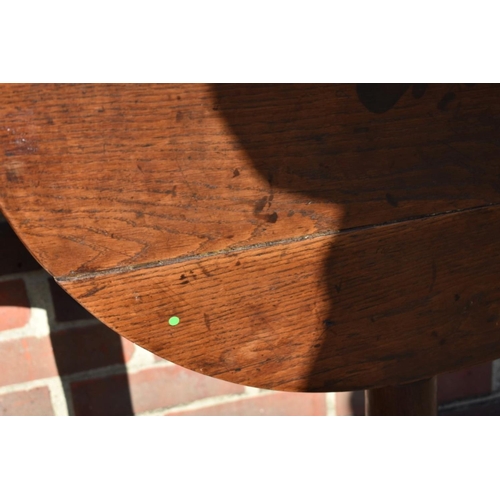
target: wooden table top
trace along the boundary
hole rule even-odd
[[[203,374],[251,386],[289,391],[343,391],[409,382],[500,357],[500,86],[487,84],[373,85],[3,85],[0,94],[0,206],[32,254],[76,300],[119,334],[162,357]]]

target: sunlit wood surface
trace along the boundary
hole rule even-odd
[[[0,94],[0,205],[29,250],[71,295],[121,335],[164,358],[201,373],[252,386],[290,391],[342,391],[408,382],[500,357],[500,87],[496,85],[340,85],[3,85]],[[172,316],[180,319],[177,326],[168,324]]]

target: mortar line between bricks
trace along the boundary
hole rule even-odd
[[[326,411],[326,415],[329,416],[336,416],[336,404],[335,393],[329,392],[331,393],[325,393]]]
[[[55,416],[66,416],[70,415],[69,408],[68,396],[66,392],[61,377],[52,377],[47,384],[54,413]]]
[[[56,384],[61,384],[65,394],[66,404],[71,404],[67,399],[67,394],[71,383],[81,381],[104,378],[112,376],[133,374],[150,369],[168,366],[175,366],[170,362],[167,361],[163,362],[154,362],[154,364],[139,364],[131,367],[121,364],[115,364],[100,368],[78,372],[73,374],[48,377],[1,386],[0,387],[0,395],[21,391],[25,391],[44,386],[50,389]]]
[[[95,325],[102,323],[95,317],[60,322],[57,322],[52,295],[49,284],[49,280],[53,278],[45,272],[36,276],[26,276],[25,281],[26,287],[30,302],[33,308],[45,309],[50,333],[68,329],[79,328],[83,328]]]
[[[30,315],[27,323],[21,327],[0,331],[0,342],[24,338],[40,338],[48,336],[52,333],[60,331],[99,325],[101,322],[96,318],[82,319],[63,322],[56,322],[53,303],[48,282],[50,275],[36,271],[33,273],[26,273],[23,279],[30,307]]]
[[[0,343],[6,341],[24,338],[40,338],[50,336],[51,333],[56,333],[60,331],[78,329],[97,326],[102,323],[97,320],[77,320],[70,322],[58,324],[57,326],[52,327],[47,323],[46,328],[34,328],[34,323],[38,323],[38,326],[40,327],[42,312],[35,312],[35,315],[40,315],[39,319],[35,316],[32,322],[31,317],[27,324],[22,327],[8,330],[0,331]],[[46,312],[45,308],[32,307],[31,310],[42,311]]]
[[[145,366],[153,366],[156,364],[154,354],[151,352],[135,344],[134,345],[134,349],[130,359],[126,364],[129,369],[136,367]]]
[[[83,371],[66,375],[61,375],[60,378],[65,382],[70,384],[74,382],[81,381],[104,378],[117,375],[132,375],[146,370],[168,366],[176,366],[172,363],[167,361],[165,363],[161,362],[154,362],[151,364],[136,364],[132,366],[128,364],[115,364]]]
[[[87,319],[82,319],[56,323],[55,325],[51,326],[50,332],[52,333],[65,330],[84,328],[92,326],[97,326],[103,324],[96,318],[91,318]]]
[[[20,327],[0,332],[0,341],[26,337],[33,337],[40,338],[49,335],[50,331],[50,316],[52,309],[52,305],[50,301],[47,297],[48,287],[45,287],[46,275],[38,273],[31,273],[20,280],[23,282],[29,304],[29,315],[27,323]]]
[[[61,387],[62,389],[66,405],[67,415],[70,416],[75,416],[74,406],[73,401],[73,399],[70,387],[70,383],[66,381],[62,378],[60,378]]]
[[[65,383],[69,383],[70,384],[74,382],[95,379],[105,378],[110,376],[126,374],[128,373],[126,366],[122,364],[114,364],[103,367],[60,376],[61,380]]]
[[[56,321],[54,308],[48,280],[53,278],[44,269],[0,276],[0,283],[5,282],[19,280],[23,280],[30,305],[31,314],[28,323],[22,327],[0,332],[0,341],[28,337],[42,337],[51,333],[63,330],[83,327],[93,326],[101,323],[96,317],[62,322]]]
[[[30,310],[30,317],[28,321],[23,327],[0,331],[0,343],[23,338],[40,338],[49,336],[50,332],[48,321],[44,321],[46,318],[46,310],[40,308],[32,307]]]
[[[31,278],[37,278],[41,279],[46,278],[51,278],[51,275],[43,269],[38,269],[36,270],[19,272],[7,274],[0,275],[0,282],[12,281],[13,280]]]
[[[243,400],[258,399],[270,393],[248,394],[243,392],[239,394],[231,394],[215,396],[196,400],[191,402],[178,405],[171,407],[165,407],[138,414],[137,416],[163,416],[163,415],[179,411],[192,410],[196,410],[211,407],[218,406],[221,404]]]
[[[272,392],[271,390],[266,389],[262,389],[250,386],[244,386],[245,388],[245,394],[250,395],[256,395],[258,394]]]
[[[500,359],[497,359],[492,361],[492,371],[491,384],[492,392],[498,392],[500,389]]]
[[[48,282],[50,276],[46,273],[38,273],[40,274],[26,276],[24,280],[31,308],[44,309],[46,317],[48,329],[50,329],[55,322],[55,315],[54,306]]]
[[[33,380],[0,386],[0,395],[9,394],[14,392],[25,391],[41,387],[48,387],[51,382],[60,378],[57,376],[52,376],[54,377],[49,377]]]
[[[458,409],[467,407],[479,404],[486,403],[493,401],[500,400],[500,393],[495,393],[484,396],[481,396],[476,398],[472,398],[468,399],[444,404],[439,406],[439,411],[445,411]]]

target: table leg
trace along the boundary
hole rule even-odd
[[[412,383],[396,386],[389,386],[365,391],[365,411],[367,416],[378,416],[383,415],[390,416],[431,415],[437,415],[437,377],[431,378]]]

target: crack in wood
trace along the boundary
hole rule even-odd
[[[251,250],[268,248],[276,246],[294,243],[324,237],[341,235],[359,231],[363,231],[415,221],[419,221],[434,218],[453,215],[486,209],[491,207],[500,206],[500,203],[492,203],[484,205],[429,214],[413,216],[398,220],[390,221],[378,224],[359,226],[337,230],[332,230],[324,231],[302,236],[282,239],[274,241],[253,244],[240,247],[236,247],[194,255],[190,255],[127,266],[120,266],[96,272],[85,272],[62,276],[54,277],[58,283],[82,280],[113,274],[120,274],[145,269],[168,266],[174,264],[192,261],[196,261],[219,255],[229,255]]]

